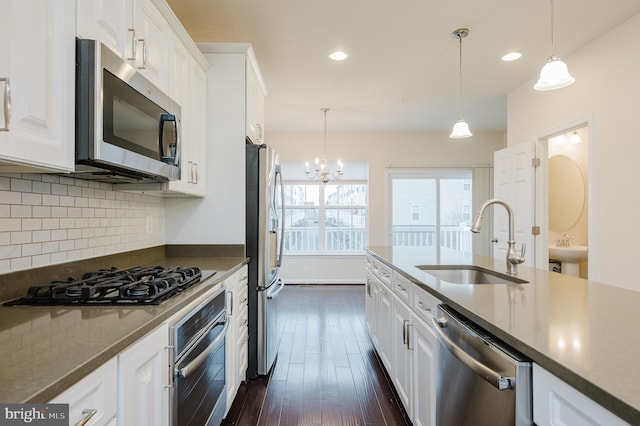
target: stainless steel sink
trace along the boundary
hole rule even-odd
[[[448,265],[433,266],[425,265],[416,265],[417,268],[436,278],[449,283],[458,284],[519,284],[527,283],[529,282],[506,274],[498,273],[494,271],[471,265],[454,266]]]

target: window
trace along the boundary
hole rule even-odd
[[[330,254],[355,253],[360,254],[364,252],[365,240],[367,193],[367,184],[363,182],[349,182],[335,184],[331,183],[324,184],[320,182],[285,182],[285,220],[284,251],[288,254]]]
[[[391,203],[391,233],[393,246],[430,247],[438,253],[449,249],[468,253],[472,252],[470,227],[472,203],[472,170],[425,169],[424,170],[394,171],[390,173]]]
[[[414,222],[416,222],[420,220],[420,206],[417,204],[411,204],[411,220]]]

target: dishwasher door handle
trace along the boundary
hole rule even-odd
[[[479,376],[499,390],[503,390],[512,389],[515,382],[515,377],[507,377],[500,374],[477,360],[453,342],[441,329],[446,326],[446,321],[441,321],[440,319],[432,318],[433,324],[439,339],[453,356]]]

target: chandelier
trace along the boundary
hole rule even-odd
[[[320,109],[324,114],[324,155],[323,159],[315,158],[315,168],[313,172],[309,168],[310,165],[308,161],[304,163],[306,169],[305,173],[308,179],[319,179],[326,184],[330,179],[339,180],[343,174],[343,164],[341,160],[337,160],[337,168],[336,172],[332,172],[327,163],[326,156],[327,134],[327,123],[326,119],[327,113],[330,109],[325,107]]]

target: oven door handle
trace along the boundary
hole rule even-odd
[[[467,367],[490,384],[499,390],[512,389],[515,382],[515,377],[506,377],[495,371],[477,360],[453,342],[440,328],[446,327],[446,319],[433,317],[432,320],[435,330],[438,335],[439,340],[447,349],[452,355]]]
[[[176,368],[175,372],[179,377],[186,378],[192,372],[198,368],[205,360],[213,349],[219,345],[220,341],[225,338],[226,332],[229,326],[229,321],[225,321],[223,330],[207,347],[204,351],[203,351],[187,365],[181,368]]]

